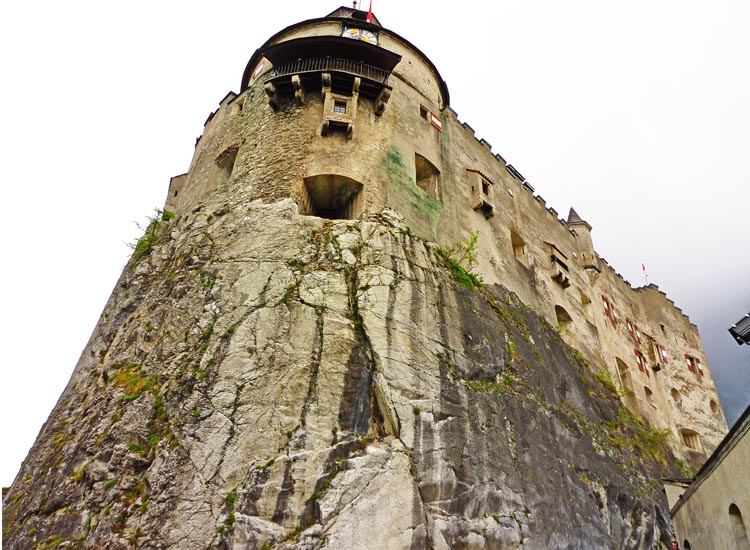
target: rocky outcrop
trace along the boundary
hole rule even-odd
[[[115,290],[65,392],[46,423],[4,502],[4,548],[181,548],[376,549],[655,548],[671,539],[668,509],[654,480],[669,459],[659,432],[642,425],[624,412],[606,377],[564,344],[558,334],[502,287],[478,286],[457,257],[413,236],[394,212],[389,211],[357,221],[331,221],[298,215],[296,204],[288,199],[271,205],[260,202],[204,205],[185,217],[155,222]]]

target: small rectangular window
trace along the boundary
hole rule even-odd
[[[428,111],[425,107],[420,105],[420,116],[424,119],[428,119]]]
[[[692,450],[700,450],[700,441],[699,437],[697,433],[691,431],[683,430],[681,434],[686,447]]]
[[[334,101],[333,112],[335,113],[346,114],[347,112],[347,106],[346,102],[338,101]]]
[[[514,255],[517,260],[526,266],[525,249],[525,243],[518,234],[511,230],[511,243],[513,250]]]

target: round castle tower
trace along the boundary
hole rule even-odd
[[[364,213],[380,212],[384,207],[414,203],[435,226],[439,219],[441,189],[438,185],[441,155],[441,112],[448,104],[448,90],[436,68],[415,46],[393,32],[383,29],[375,16],[368,22],[366,12],[342,7],[326,17],[297,23],[275,34],[252,56],[243,74],[240,95],[229,94],[207,122],[205,132],[197,143],[195,157],[187,176],[175,179],[170,187],[166,208],[179,213],[190,209],[218,187],[226,184],[269,202],[291,196],[299,205],[300,213],[332,219],[355,219]],[[393,176],[405,178],[401,190],[392,190]],[[414,173],[423,195],[407,186]]]

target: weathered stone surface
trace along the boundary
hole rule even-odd
[[[668,540],[671,528],[663,495],[651,481],[664,467],[636,449],[662,457],[642,437],[649,431],[630,424],[616,399],[546,323],[498,285],[470,291],[456,284],[433,245],[414,238],[392,210],[358,221],[333,222],[299,215],[291,199],[268,205],[259,201],[201,205],[197,212],[164,223],[158,241],[144,257],[126,269],[64,393],[27,458],[4,503],[4,547],[22,549],[75,543],[85,548],[391,548],[395,549],[654,548]],[[222,217],[210,214],[226,206]]]

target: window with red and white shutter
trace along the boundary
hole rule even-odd
[[[645,372],[648,377],[650,377],[650,372],[647,359],[639,350],[635,349],[634,348],[634,352],[636,357],[636,362],[640,371]]]
[[[690,355],[686,354],[685,353],[685,357],[688,370],[692,372],[696,372],[695,371],[692,359]]]
[[[692,356],[688,354],[685,354],[686,361],[688,369],[692,372],[697,372],[699,375],[704,376],[704,372],[700,362],[700,359]]]
[[[640,352],[636,349],[634,351],[636,359],[637,365],[640,371],[644,371],[644,365],[643,358]]]
[[[662,360],[666,365],[668,362],[668,356],[664,345],[659,345]]]
[[[605,317],[611,321],[613,326],[616,327],[619,320],[616,310],[614,306],[610,300],[604,295],[602,295],[602,303]]]

